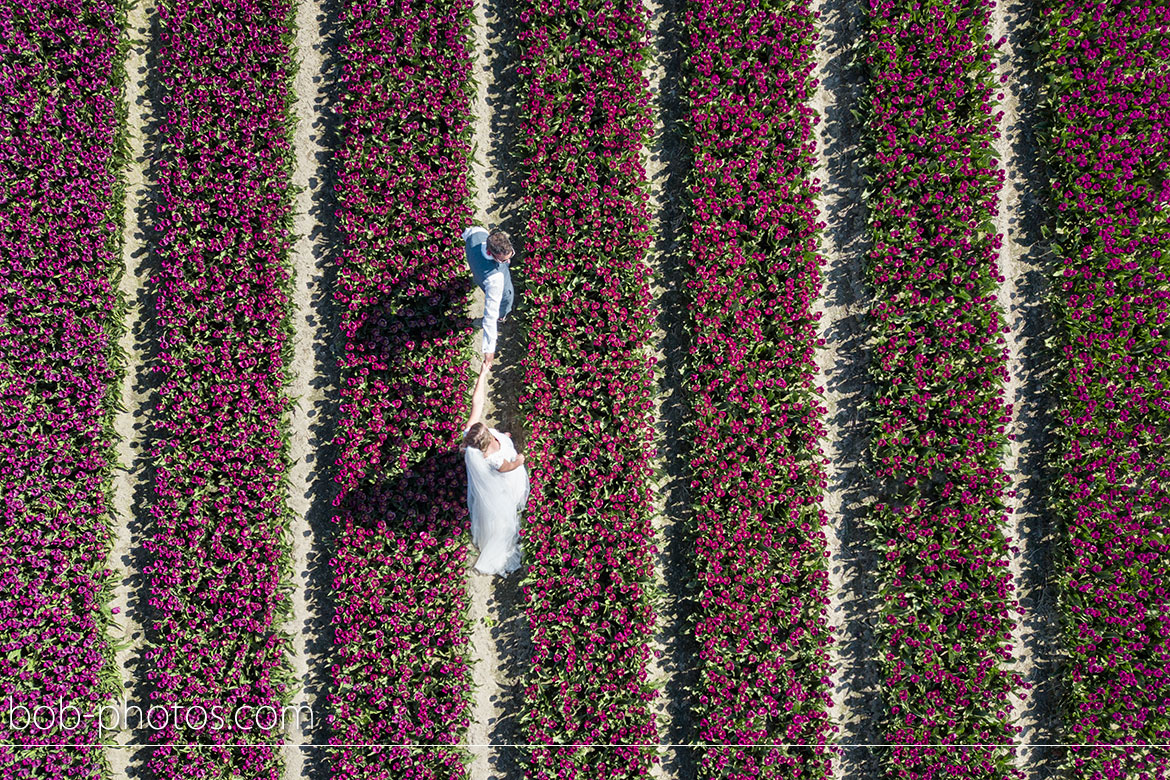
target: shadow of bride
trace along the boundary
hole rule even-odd
[[[332,737],[346,745],[421,745],[378,754],[365,750],[336,749],[331,752],[334,773],[362,773],[380,770],[389,761],[412,772],[454,775],[463,763],[461,741],[471,693],[470,648],[466,623],[468,599],[465,583],[468,562],[466,477],[461,453],[451,444],[409,451],[405,469],[392,466],[361,478],[338,495],[334,517],[337,545],[335,551],[335,672],[329,710],[337,715]],[[454,432],[438,432],[439,438],[452,438]]]

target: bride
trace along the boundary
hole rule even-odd
[[[529,492],[528,474],[524,466],[524,455],[517,453],[509,435],[488,427],[481,421],[486,391],[486,378],[491,366],[485,363],[480,372],[473,394],[470,414],[463,438],[464,456],[468,480],[468,507],[470,512],[472,540],[481,551],[474,569],[485,574],[507,574],[520,568],[521,548],[519,542],[519,514],[525,507]]]

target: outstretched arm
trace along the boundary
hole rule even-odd
[[[482,366],[473,392],[469,419],[464,427],[467,428],[477,422],[481,422],[486,394],[486,378],[491,366],[485,362]]]
[[[498,321],[504,289],[504,279],[502,274],[497,273],[489,276],[485,283],[484,290],[485,294],[484,311],[482,322],[484,359],[490,365],[494,358],[498,337]]]

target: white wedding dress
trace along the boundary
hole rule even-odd
[[[529,493],[529,478],[524,464],[506,473],[498,470],[506,462],[518,456],[510,436],[491,428],[490,432],[502,446],[486,457],[480,449],[467,447],[464,454],[468,478],[468,505],[470,514],[472,539],[481,552],[473,568],[484,574],[507,574],[519,568],[521,559],[521,547],[519,541],[520,513],[526,505]]]

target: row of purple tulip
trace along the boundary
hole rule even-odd
[[[106,566],[112,540],[110,489],[115,465],[113,419],[125,363],[119,346],[124,306],[120,293],[125,109],[123,101],[126,4],[119,2],[91,2],[64,12],[55,3],[18,1],[0,7],[0,270],[0,504],[0,696],[6,711],[0,722],[0,765],[8,778],[97,778],[109,773],[100,744],[110,736],[99,732],[95,720],[78,718],[108,704],[120,688],[109,637],[113,574]]]
[[[885,706],[882,760],[890,777],[1015,777],[1011,696],[1023,683],[1010,668],[1014,600],[1004,527],[1009,479],[1002,466],[1010,408],[1003,399],[1007,377],[1003,316],[995,295],[1002,278],[995,262],[1002,239],[993,224],[1004,174],[994,158],[992,143],[998,134],[992,59],[996,49],[988,34],[991,0],[868,0],[868,28],[861,55],[869,75],[862,127],[867,150],[868,276],[876,301],[870,311],[871,377],[875,390],[869,453],[877,500],[867,514],[878,552],[878,640]]]
[[[337,152],[336,215],[341,242],[334,293],[345,348],[339,362],[341,404],[337,428],[334,570],[335,633],[329,702],[332,778],[448,778],[465,776],[465,750],[458,745],[469,724],[471,687],[467,609],[466,485],[462,460],[455,447],[467,409],[470,286],[458,232],[471,221],[469,178],[470,138],[471,1],[431,0],[410,3],[348,0],[342,4]]]
[[[697,758],[701,777],[826,777],[829,772],[828,672],[827,573],[822,497],[825,484],[822,390],[815,383],[817,334],[815,304],[821,290],[815,181],[811,181],[814,111],[807,106],[813,88],[814,17],[805,0],[760,3],[743,0],[691,0],[684,15],[690,50],[686,74],[689,138],[693,161],[688,188],[690,232],[688,293],[691,343],[686,375],[690,399],[690,489],[698,586],[694,595],[699,682],[691,697],[698,742],[706,744]]]
[[[152,522],[144,545],[151,559],[145,569],[151,608],[143,673],[150,683],[150,704],[168,708],[176,717],[152,719],[146,767],[155,777],[280,779],[284,733],[274,719],[292,696],[291,640],[283,624],[290,608],[286,438],[290,401],[284,391],[291,346],[288,255],[290,246],[292,152],[289,78],[293,69],[291,38],[294,8],[290,1],[159,1],[156,73],[160,96],[154,172],[158,190],[152,249],[158,265],[150,281],[159,346],[153,366],[157,381],[152,410],[153,495],[148,504]],[[207,717],[218,708],[228,718]]]
[[[522,28],[518,38],[522,104],[518,132],[524,175],[526,315],[528,340],[521,407],[527,419],[532,494],[523,535],[528,560],[522,586],[532,640],[532,657],[519,718],[531,747],[526,758],[528,778],[642,778],[657,758],[645,745],[657,743],[647,672],[654,619],[652,600],[653,539],[651,477],[654,359],[648,348],[651,336],[650,273],[644,259],[650,241],[645,172],[639,157],[650,125],[648,82],[643,73],[648,41],[647,10],[639,0],[528,0],[516,6]]]
[[[1165,373],[1170,365],[1166,324],[1170,311],[1166,261],[1170,253],[1170,8],[1148,0],[1096,2],[1049,0],[1043,4],[1042,67],[1047,83],[1051,125],[1046,133],[1055,215],[1054,247],[1058,264],[1054,296],[1062,327],[1064,370],[1056,424],[1059,444],[1053,506],[1064,533],[1060,597],[1069,677],[1067,771],[1078,778],[1166,777],[1170,771],[1170,593],[1170,539],[1165,526],[1170,507],[1170,460],[1164,440],[1170,409]]]

